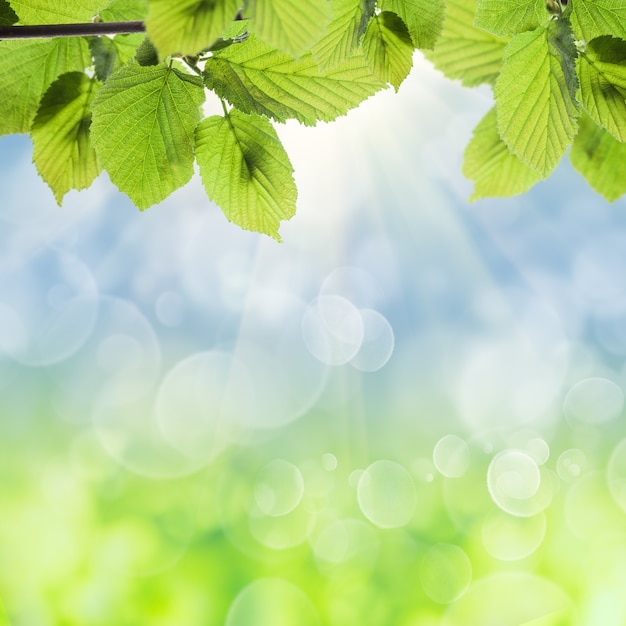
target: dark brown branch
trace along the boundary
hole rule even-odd
[[[92,23],[37,25],[27,26],[0,26],[0,40],[16,39],[49,38],[80,36],[95,36],[140,33],[145,33],[145,24],[141,21],[129,21],[127,22],[96,22]]]

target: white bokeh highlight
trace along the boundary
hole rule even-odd
[[[367,519],[381,528],[397,528],[408,524],[417,509],[417,494],[415,484],[412,477],[406,469],[395,461],[381,460],[373,463],[362,473],[359,479],[357,489],[357,498],[360,509]]]

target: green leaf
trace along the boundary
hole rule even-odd
[[[81,71],[92,63],[86,39],[73,37],[47,40],[38,40],[6,41],[0,42],[0,119],[0,134],[23,133],[28,132],[38,107],[42,95],[50,85],[60,74],[72,71]]]
[[[250,16],[250,31],[270,46],[296,58],[311,49],[325,32],[331,17],[331,7],[327,0],[257,0],[250,0],[250,10],[245,13]]]
[[[391,83],[397,91],[400,85],[409,73],[412,67],[413,45],[408,29],[402,19],[394,13],[386,11],[373,17],[370,21],[363,39],[363,48],[366,59],[376,78],[384,82]]]
[[[574,168],[584,176],[591,187],[612,203],[626,193],[626,143],[617,141],[611,134],[597,125],[588,116],[583,116],[580,122],[580,129],[570,152],[570,160]]]
[[[45,24],[56,24],[89,22],[107,4],[107,0],[8,0],[10,4],[19,17],[19,23],[28,25]]]
[[[101,17],[105,22],[126,21],[132,21],[143,20],[146,18],[148,9],[148,0],[113,0],[106,8],[99,13]]]
[[[452,79],[460,79],[463,85],[471,87],[485,83],[493,84],[500,72],[504,50],[509,39],[497,36],[473,25],[477,4],[476,0],[447,0],[446,17],[442,33],[433,51],[424,51],[425,57],[433,63],[436,68]]]
[[[151,66],[159,64],[158,52],[152,43],[150,39],[146,36],[135,51],[135,58],[140,66]]]
[[[249,27],[250,19],[240,18],[241,19],[236,19],[230,23],[226,29],[221,33],[221,37],[225,39],[241,39],[245,40],[249,34]]]
[[[132,61],[112,75],[97,93],[92,106],[93,118],[91,133],[92,141],[101,162],[108,172],[112,182],[140,208],[145,209],[161,201],[175,190],[188,182],[193,173],[193,140],[195,128],[200,118],[199,107],[205,98],[200,79],[163,65],[143,67]]]
[[[89,46],[94,62],[95,71],[97,78],[101,81],[105,81],[109,75],[118,69],[132,58],[135,54],[138,47],[146,37],[141,34],[130,34],[126,35],[118,35],[112,38],[106,37],[89,37]]]
[[[622,0],[572,0],[572,23],[576,34],[584,40],[589,41],[602,35],[612,35],[626,40],[626,2]]]
[[[235,17],[241,6],[241,0],[178,0],[174,3],[170,0],[151,0],[149,4],[149,10],[146,22],[147,33],[158,50],[161,58],[174,53],[194,54],[207,47],[217,40]]]
[[[588,43],[584,51],[579,55],[577,67],[581,90],[583,106],[592,119],[598,124],[604,127],[620,141],[626,141],[626,41],[607,36],[603,36],[595,39]]]
[[[89,187],[101,170],[96,154],[90,144],[89,131],[91,120],[90,105],[100,84],[82,72],[72,72],[60,76],[49,88],[43,97],[32,127],[31,134],[33,145],[33,160],[39,173],[52,190],[60,206],[64,195],[71,189],[83,189]]]
[[[560,160],[576,133],[579,106],[576,100],[577,81],[575,71],[575,61],[576,51],[569,23],[565,20],[553,20],[545,27],[517,35],[510,41],[505,50],[502,71],[496,83],[494,93],[496,102],[499,133],[511,151],[523,162],[547,176]]]
[[[539,26],[545,24],[550,16],[546,8],[546,0],[478,0],[478,7],[474,23],[476,27],[481,28],[497,35],[512,35],[535,29]]]
[[[6,0],[0,0],[0,26],[11,26],[17,23],[19,18],[18,17]]]
[[[363,0],[330,0],[332,18],[324,35],[312,48],[313,57],[321,69],[328,69],[340,64],[344,60],[351,55],[358,45],[360,36],[364,33],[362,22],[364,21],[365,11]]]
[[[245,26],[245,20],[239,20],[231,23],[234,25],[244,25],[243,28],[236,29],[229,27],[221,37],[211,44],[211,46],[200,52],[204,55],[208,52],[214,52],[222,50],[235,44],[240,44],[247,40],[250,35]]]
[[[359,38],[364,34],[367,28],[368,23],[371,18],[375,13],[376,9],[376,0],[361,0],[362,12],[362,16],[361,16],[358,34],[359,34]]]
[[[507,147],[498,134],[496,118],[496,111],[494,106],[478,124],[464,153],[463,174],[475,183],[474,192],[470,199],[472,201],[486,197],[508,197],[526,192],[541,179],[540,173],[524,164],[514,155],[510,153]]]
[[[249,116],[233,110],[224,117],[214,116],[202,121],[196,131],[196,154],[203,183],[209,198],[221,207],[228,219],[246,229],[265,233],[280,241],[278,230],[281,220],[288,220],[295,214],[297,193],[290,161],[273,127],[267,119],[256,116]]]
[[[245,43],[234,45],[216,54],[207,60],[204,73],[206,85],[237,108],[246,113],[264,115],[282,122],[292,117],[307,125],[313,125],[319,120],[330,121],[352,109],[386,85],[375,78],[360,51],[336,67],[323,71],[319,69],[310,53],[297,61],[251,36]]]
[[[445,0],[380,0],[377,5],[381,11],[390,11],[399,15],[407,26],[415,48],[424,49],[433,49],[441,33],[445,16]]]

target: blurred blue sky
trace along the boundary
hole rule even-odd
[[[261,412],[241,429],[272,429],[289,423],[317,404],[333,403],[331,390],[350,384],[362,398],[365,415],[393,405],[400,417],[420,404],[444,407],[451,420],[440,429],[479,432],[522,425],[548,431],[562,419],[562,401],[572,385],[594,377],[625,383],[622,362],[626,349],[626,200],[610,205],[593,192],[565,160],[551,177],[522,197],[467,202],[472,186],[461,174],[462,154],[473,128],[492,104],[489,89],[467,90],[447,80],[416,56],[416,66],[398,93],[383,92],[335,123],[306,129],[291,123],[278,128],[295,168],[300,197],[297,215],[280,229],[284,244],[230,225],[205,195],[198,177],[158,206],[141,213],[101,175],[88,192],[71,192],[60,208],[31,163],[32,148],[27,136],[4,137],[0,142],[2,198],[0,206],[0,347],[5,381],[43,369],[56,388],[54,410],[69,421],[91,418],[115,407],[185,398],[176,376],[182,367],[204,380],[215,378],[227,359],[236,374],[235,397],[246,380],[252,381]]]

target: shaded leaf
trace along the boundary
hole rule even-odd
[[[256,116],[249,116],[233,110],[224,117],[214,116],[202,121],[196,131],[196,154],[203,183],[209,198],[221,207],[227,218],[243,228],[267,234],[280,241],[278,230],[281,221],[290,219],[295,213],[297,193],[290,161],[273,127],[267,119]]]
[[[583,104],[587,112],[594,121],[604,127],[620,141],[626,141],[626,41],[612,37],[604,36],[593,40],[587,44],[585,51],[580,54],[577,65]]]
[[[323,35],[331,18],[331,8],[328,0],[308,0],[304,2],[300,0],[250,0],[246,16],[250,17],[250,31],[271,47],[297,58],[309,50]]]
[[[0,0],[0,26],[11,26],[17,23],[19,18],[18,17],[6,0]]]
[[[569,23],[565,20],[553,20],[545,27],[517,35],[510,41],[505,50],[503,67],[494,89],[496,102],[499,133],[509,148],[523,162],[536,169],[545,177],[555,167],[576,134],[579,106],[576,100],[577,82],[575,71],[575,61],[576,51]]]
[[[415,48],[424,49],[432,49],[441,33],[445,16],[445,0],[380,0],[377,5],[381,11],[390,11],[397,14],[407,26]]]
[[[207,47],[216,41],[233,20],[241,6],[240,0],[178,0],[174,3],[170,0],[151,0],[149,4],[149,10],[146,22],[147,33],[158,50],[161,58],[173,53],[194,54]]]
[[[363,39],[363,48],[366,59],[376,78],[384,82],[391,83],[397,91],[399,87],[412,68],[413,44],[408,29],[400,17],[393,13],[385,11],[373,17],[370,21]]]
[[[358,51],[340,65],[324,71],[319,69],[310,53],[297,61],[251,36],[245,43],[232,46],[217,53],[206,61],[204,74],[206,86],[243,112],[268,116],[278,121],[294,118],[307,125],[313,125],[319,120],[330,121],[346,113],[385,86],[374,77],[362,54]]]
[[[73,71],[81,71],[92,63],[86,39],[73,37],[47,40],[36,40],[6,41],[0,42],[0,106],[0,134],[21,133],[28,132],[38,107],[42,95],[60,74]]]
[[[10,5],[19,17],[19,23],[29,25],[75,23],[89,22],[102,9],[108,4],[108,0],[9,0]]]
[[[446,17],[442,33],[433,50],[424,52],[425,57],[433,63],[436,68],[452,79],[460,79],[463,85],[471,87],[484,83],[493,84],[500,71],[504,49],[509,39],[497,36],[473,25],[477,4],[476,0],[447,0]]]
[[[244,42],[249,36],[248,26],[249,20],[243,19],[239,19],[231,22],[230,24],[217,40],[214,41],[209,47],[202,50],[201,53],[203,54],[210,51],[214,52],[221,50],[234,44]]]
[[[204,98],[200,79],[163,65],[143,67],[132,61],[112,75],[97,93],[93,103],[92,141],[101,162],[118,188],[127,194],[138,207],[144,209],[161,201],[175,190],[188,182],[193,174],[193,140],[195,128],[200,118],[199,107]]]
[[[107,7],[100,12],[101,17],[105,22],[126,21],[132,21],[143,20],[146,18],[148,9],[148,0],[113,0]]]
[[[478,0],[478,7],[474,25],[497,35],[511,35],[533,30],[546,23],[550,16],[546,8],[546,0]]]
[[[32,127],[31,134],[33,142],[33,160],[39,173],[52,190],[59,205],[64,195],[71,189],[83,189],[89,187],[101,170],[96,154],[90,143],[89,131],[91,122],[91,103],[100,83],[91,79],[82,72],[70,72],[62,75],[50,86],[43,97]]]
[[[135,51],[135,58],[140,66],[149,66],[158,65],[159,63],[158,53],[155,47],[152,43],[150,39],[146,36]]]
[[[112,38],[106,37],[89,37],[89,46],[94,62],[95,72],[97,77],[100,81],[104,81],[109,75],[118,69],[134,56],[138,47],[145,38],[143,34],[129,34],[125,35],[118,35]]]
[[[622,0],[572,0],[572,13],[571,17],[575,32],[584,40],[589,41],[602,35],[612,35],[626,40],[626,3]]]
[[[362,15],[361,19],[358,33],[360,38],[366,31],[368,22],[375,13],[376,7],[376,0],[361,0],[362,10]]]
[[[311,51],[316,62],[321,69],[331,68],[339,64],[352,54],[358,45],[360,36],[364,33],[363,22],[366,15],[363,0],[330,0],[332,18],[324,35],[313,47]]]
[[[475,200],[486,197],[508,197],[526,192],[542,178],[538,171],[524,164],[514,155],[510,153],[507,147],[498,134],[495,106],[485,116],[476,127],[464,154],[463,173],[467,178],[475,182],[474,192],[470,199]]]
[[[615,201],[626,193],[626,143],[617,141],[613,136],[594,122],[588,116],[583,116],[580,122],[580,129],[570,152],[570,160],[574,168],[583,175],[591,187],[611,202]]]

